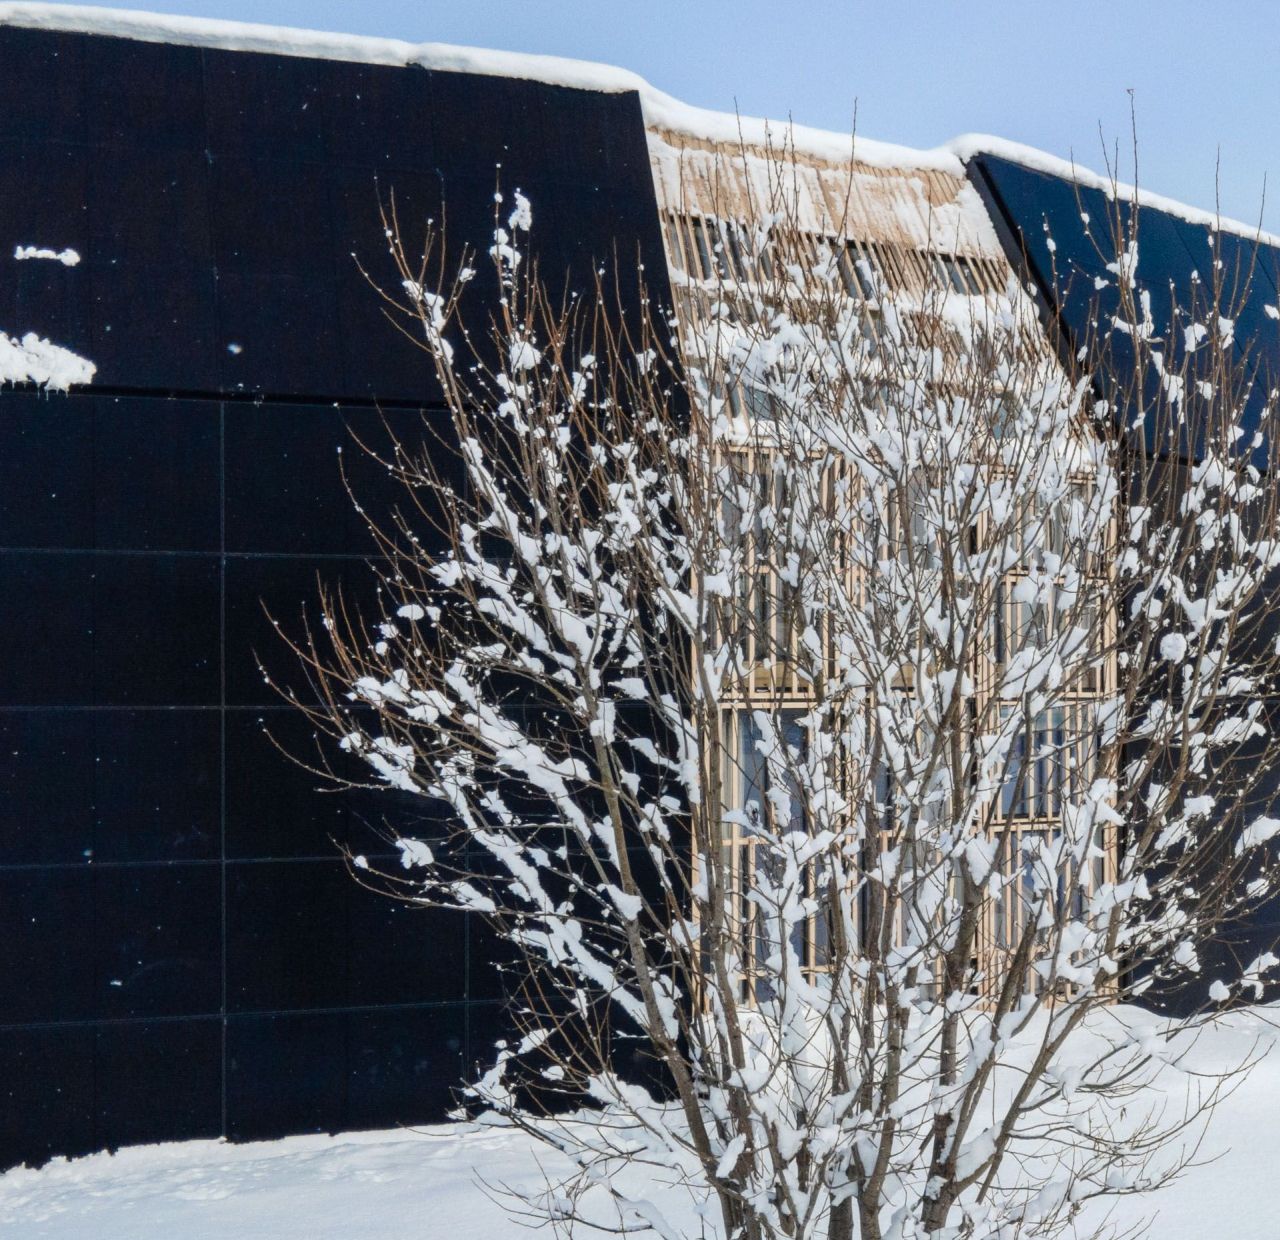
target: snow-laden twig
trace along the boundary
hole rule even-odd
[[[424,446],[402,442],[387,465],[406,485],[406,505],[376,532],[390,613],[368,625],[327,594],[323,631],[297,644],[324,703],[311,714],[381,784],[421,794],[454,831],[400,842],[401,866],[352,872],[407,899],[483,915],[512,949],[513,1036],[468,1098],[569,1156],[578,1172],[524,1206],[557,1227],[674,1237],[695,1235],[609,1175],[621,1163],[685,1185],[707,1205],[700,1228],[740,1240],[1062,1235],[1086,1200],[1145,1191],[1183,1166],[1199,1123],[1231,1076],[1207,1080],[1192,1107],[1170,1111],[1148,1086],[1223,1001],[1256,993],[1276,958],[1230,969],[1211,945],[1275,889],[1275,822],[1258,802],[1278,756],[1266,703],[1278,669],[1265,592],[1280,558],[1280,490],[1273,486],[1275,395],[1249,400],[1229,332],[1191,332],[1179,353],[1143,298],[1141,247],[1116,224],[1112,270],[1139,377],[1111,364],[1109,321],[1074,369],[1061,364],[1016,286],[976,297],[838,282],[831,249],[799,234],[780,169],[777,201],[733,235],[742,270],[682,286],[679,319],[616,312],[602,279],[588,298],[551,302],[532,258],[537,203],[496,204],[492,249],[501,295],[488,343],[464,333],[456,309],[470,272],[442,284],[438,237],[416,263],[388,220],[411,330],[431,357],[452,418],[450,436]],[[1206,1010],[1150,1037],[1104,1013],[1153,987],[1191,986]],[[586,1100],[600,1107],[599,1123],[567,1124],[553,1112]],[[1191,321],[1231,318],[1219,289]],[[1191,467],[1151,450],[1193,447]]]

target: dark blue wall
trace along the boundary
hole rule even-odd
[[[1062,331],[1062,348],[1073,357],[1080,347],[1105,348],[1119,375],[1134,364],[1134,352],[1126,337],[1104,328],[1120,310],[1114,276],[1105,269],[1115,260],[1117,241],[1136,235],[1139,247],[1137,283],[1150,296],[1152,316],[1172,369],[1185,359],[1182,328],[1188,308],[1207,309],[1206,291],[1218,278],[1222,305],[1231,309],[1235,325],[1234,348],[1246,374],[1274,382],[1280,375],[1280,326],[1265,310],[1280,303],[1280,250],[1232,231],[1218,230],[1151,207],[1141,207],[1135,216],[1129,199],[1111,200],[1104,192],[988,154],[971,159],[968,173],[984,198],[1016,266],[1026,271],[1054,325]],[[1159,378],[1153,373],[1140,377],[1146,393],[1153,395]],[[1173,322],[1179,330],[1164,331]],[[1209,349],[1199,353],[1208,362]]]
[[[404,436],[442,418],[426,357],[389,326],[351,253],[391,283],[376,198],[393,191],[407,233],[444,210],[451,245],[488,245],[496,165],[534,200],[535,246],[546,273],[583,285],[617,242],[624,269],[640,254],[651,280],[665,271],[638,99],[516,81],[0,28],[0,330],[41,333],[98,364],[93,388],[68,396],[0,390],[0,1026],[0,1166],[127,1143],[196,1136],[248,1138],[439,1119],[467,1065],[486,1056],[497,1026],[498,983],[482,927],[457,917],[401,907],[358,888],[337,858],[335,839],[374,854],[384,816],[421,833],[433,829],[407,797],[324,793],[266,739],[267,728],[296,753],[313,744],[306,724],[262,681],[254,651],[284,681],[301,679],[263,611],[298,631],[304,605],[314,614],[318,579],[368,599],[370,543],[340,483],[338,448],[369,511],[389,510],[396,491],[351,441],[385,441],[384,416]],[[17,244],[76,248],[80,266],[10,259]],[[482,325],[489,279],[482,265],[469,301]]]
[[[1196,303],[1194,272],[1204,284],[1213,280],[1216,261],[1223,305],[1232,306],[1235,323],[1234,348],[1244,374],[1253,378],[1252,408],[1258,408],[1265,389],[1280,379],[1280,325],[1265,309],[1280,304],[1280,249],[1232,232],[1217,230],[1150,207],[1139,207],[1136,225],[1129,203],[1110,201],[1103,192],[987,154],[972,159],[968,173],[984,199],[1012,261],[1037,288],[1047,325],[1061,331],[1061,348],[1073,357],[1079,348],[1106,348],[1117,379],[1150,397],[1159,379],[1155,374],[1136,375],[1134,352],[1121,334],[1096,332],[1096,322],[1107,323],[1119,310],[1113,276],[1105,268],[1115,259],[1117,237],[1137,236],[1139,248],[1137,283],[1150,294],[1153,319],[1174,366],[1184,360],[1182,327],[1167,332],[1176,306],[1183,310]],[[1154,986],[1145,999],[1154,1007],[1185,1012],[1203,1006],[1209,978],[1238,975],[1240,968],[1280,941],[1280,896],[1255,909],[1248,918],[1225,928],[1201,954],[1205,979],[1177,988]],[[1256,811],[1274,813],[1280,782],[1274,774],[1256,791]],[[1251,641],[1280,636],[1280,609],[1274,609]],[[1169,459],[1170,478],[1177,475],[1176,459],[1193,453],[1195,445],[1182,441]],[[1280,699],[1266,702],[1272,729],[1280,727]],[[1244,767],[1254,760],[1256,749],[1246,746],[1238,761]],[[1102,291],[1094,283],[1098,277],[1107,283]],[[1280,578],[1271,593],[1280,593]]]

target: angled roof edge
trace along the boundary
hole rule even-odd
[[[1020,165],[1025,168],[1103,192],[1109,198],[1138,203],[1138,207],[1170,214],[1196,225],[1234,234],[1272,246],[1280,246],[1280,236],[1265,231],[1257,224],[1250,224],[1217,214],[1121,181],[1111,176],[1097,173],[1069,159],[1058,157],[1033,147],[986,134],[962,134],[946,143],[946,148],[966,164],[975,157],[986,155]]]
[[[637,92],[648,126],[717,142],[786,147],[823,159],[856,162],[887,169],[928,169],[962,175],[970,159],[985,154],[1131,200],[1144,207],[1173,214],[1188,221],[1278,246],[1280,238],[1251,225],[1119,182],[1044,151],[990,135],[964,134],[932,149],[918,149],[780,120],[743,116],[690,105],[662,91],[632,71],[594,62],[536,54],[479,49],[440,43],[428,43],[82,5],[0,1],[0,25],[241,51],[500,76],[607,93]]]
[[[594,62],[545,55],[478,49],[439,43],[415,43],[401,40],[81,5],[0,2],[0,25],[223,49],[396,66],[419,66],[431,69],[522,79],[605,93],[638,92],[647,125],[721,142],[787,145],[820,158],[904,169],[936,169],[963,176],[963,162],[947,149],[918,150],[783,121],[746,117],[689,105],[659,90],[635,72]]]

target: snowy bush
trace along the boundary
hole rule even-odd
[[[468,1102],[569,1154],[576,1176],[522,1202],[543,1221],[664,1237],[1015,1237],[1060,1233],[1090,1198],[1143,1191],[1178,1169],[1160,1152],[1212,1102],[1230,1074],[1206,1079],[1194,1111],[1168,1113],[1146,1084],[1182,1052],[1176,1038],[1261,986],[1273,956],[1230,969],[1204,949],[1274,890],[1276,821],[1262,812],[1277,753],[1267,706],[1278,662],[1266,591],[1280,558],[1274,394],[1247,389],[1217,289],[1157,326],[1142,291],[1140,237],[1116,232],[1113,273],[1124,309],[1072,363],[1062,362],[1019,288],[969,295],[941,285],[912,293],[836,279],[841,256],[804,238],[784,196],[739,236],[743,267],[709,288],[680,287],[680,321],[647,304],[643,323],[616,312],[604,276],[588,298],[552,303],[538,281],[532,205],[520,194],[501,207],[489,253],[500,282],[492,342],[470,340],[456,316],[471,271],[446,280],[435,236],[419,265],[389,229],[407,300],[399,303],[433,361],[450,410],[454,440],[401,443],[387,464],[406,484],[406,504],[378,533],[389,614],[368,625],[329,594],[322,630],[297,645],[324,692],[313,718],[382,785],[418,793],[441,808],[455,835],[400,842],[400,863],[380,877],[358,857],[359,877],[407,899],[484,915],[514,950],[511,1011],[520,1031],[468,1090]],[[1104,1013],[1151,988],[1194,987],[1201,1011],[1156,1033]],[[622,1163],[688,1189],[703,1204],[695,1230],[618,1179]],[[1121,337],[1139,376],[1110,360]],[[589,1123],[566,1113],[587,1103],[601,1108]]]

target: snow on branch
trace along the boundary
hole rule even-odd
[[[708,1232],[729,1238],[1064,1235],[1091,1198],[1146,1190],[1177,1169],[1160,1152],[1200,1120],[1231,1074],[1207,1084],[1195,1113],[1171,1116],[1144,1087],[1177,1056],[1177,1037],[1266,984],[1275,956],[1228,968],[1213,943],[1275,891],[1277,827],[1266,802],[1278,755],[1269,703],[1279,667],[1267,600],[1280,549],[1274,395],[1249,401],[1229,331],[1191,332],[1195,349],[1168,350],[1168,324],[1147,324],[1139,245],[1116,222],[1112,265],[1127,347],[1167,381],[1145,385],[1113,363],[1111,322],[1065,366],[1018,290],[905,289],[839,277],[839,255],[797,222],[779,169],[778,195],[712,279],[676,281],[677,306],[617,309],[604,276],[579,296],[552,302],[537,277],[537,201],[497,199],[488,250],[499,286],[490,340],[470,336],[459,316],[472,256],[446,264],[440,237],[389,240],[405,297],[387,293],[428,355],[450,410],[449,436],[400,444],[386,463],[406,489],[399,512],[372,524],[387,615],[363,619],[326,593],[323,629],[296,643],[323,705],[305,709],[376,785],[417,793],[441,826],[400,840],[400,863],[379,874],[361,857],[352,872],[401,898],[483,915],[511,948],[512,1038],[468,1099],[572,1156],[579,1174],[523,1207],[538,1217],[626,1234],[692,1237],[650,1200],[623,1192],[610,1169],[634,1164],[696,1196]],[[1098,1015],[1155,989],[1199,996],[1167,1040]],[[1189,322],[1230,320],[1231,306],[1209,287]],[[601,1109],[590,1125],[555,1115],[582,1104]],[[1151,450],[1169,444],[1194,447],[1194,460]]]

